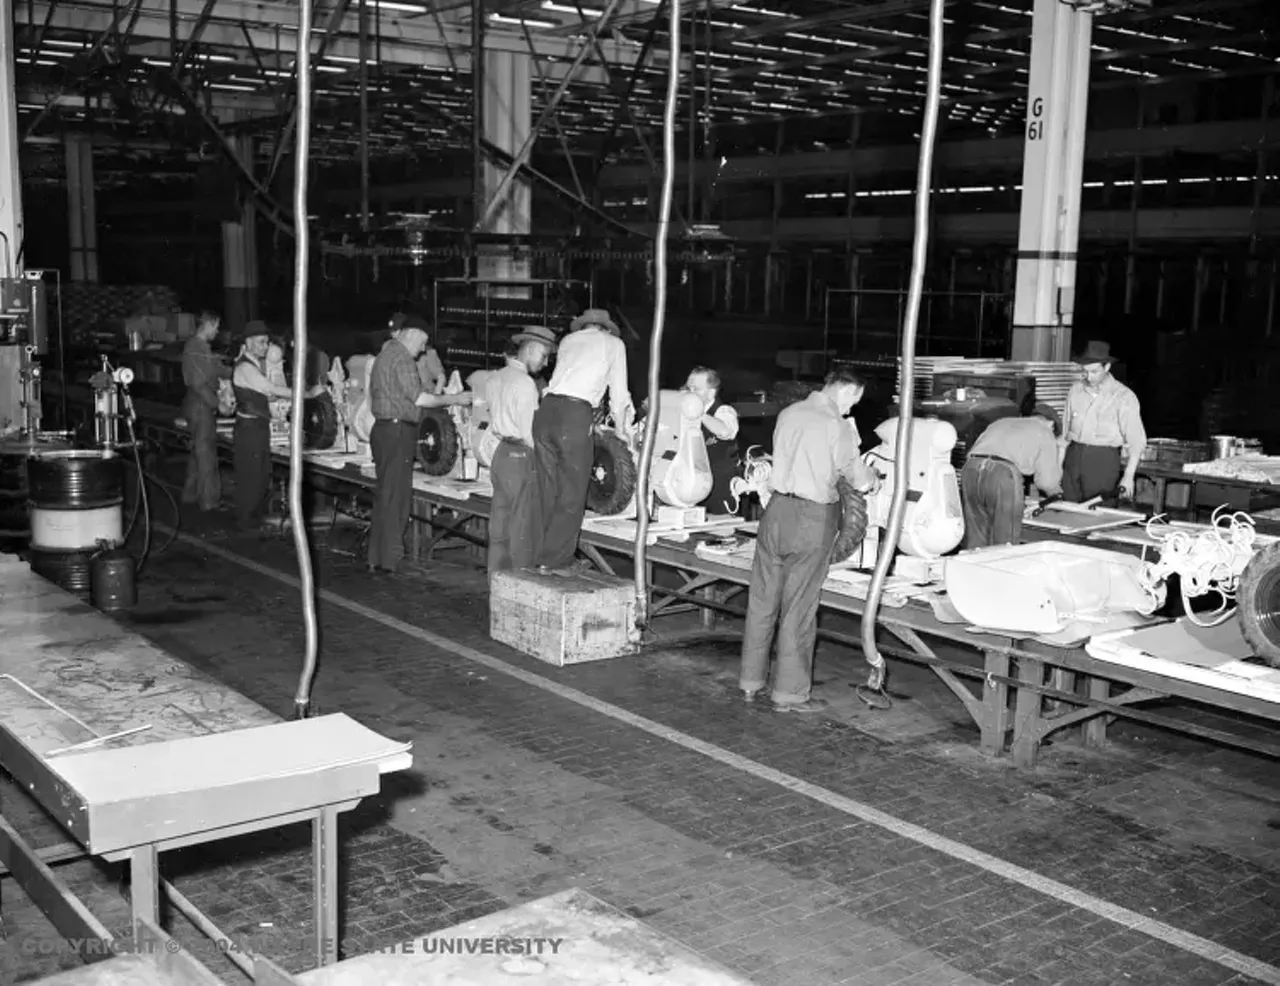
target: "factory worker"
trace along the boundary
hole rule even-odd
[[[396,313],[390,320],[389,326],[393,334],[407,328],[420,329],[424,334],[427,341],[423,350],[416,360],[417,367],[424,391],[433,394],[441,394],[446,386],[448,377],[437,350],[430,343],[430,325],[424,318],[404,313]]]
[[[776,629],[777,656],[771,695],[775,711],[820,711],[827,703],[811,698],[812,672],[819,604],[840,522],[841,508],[836,480],[843,476],[860,492],[869,492],[879,484],[877,475],[858,455],[860,440],[849,412],[863,397],[865,382],[848,368],[829,372],[823,388],[780,412],[774,432],[770,499],[758,529],[749,592],[739,686],[747,701],[753,701],[766,685]]]
[[[969,453],[961,475],[962,502],[965,526],[964,548],[968,549],[1003,544],[1016,544],[1020,541],[1025,503],[1024,489],[1026,477],[1030,477],[1043,496],[1056,496],[1061,494],[1062,471],[1058,443],[1061,427],[1057,412],[1046,404],[1035,404],[1026,416],[999,419],[991,423],[974,443]]]
[[[739,473],[739,447],[737,441],[739,422],[736,410],[730,405],[721,401],[719,395],[721,381],[717,371],[706,367],[696,367],[688,376],[685,389],[699,397],[703,402],[704,411],[701,426],[713,479],[712,491],[702,504],[710,515],[732,515],[734,511],[730,483]]]
[[[182,498],[184,503],[195,503],[203,512],[218,508],[221,497],[221,484],[217,456],[217,422],[219,381],[229,375],[221,359],[214,355],[211,347],[220,329],[220,317],[206,310],[199,316],[195,333],[184,345],[182,357],[183,380],[187,388],[182,411],[192,438]]]
[[[260,320],[252,320],[245,326],[242,346],[232,376],[237,406],[234,431],[233,462],[235,477],[235,505],[238,525],[243,531],[257,529],[268,513],[272,468],[271,455],[271,403],[275,400],[291,400],[292,389],[269,370],[267,359],[271,344],[268,326]],[[307,396],[312,396],[324,389],[316,385]]]
[[[371,572],[393,573],[404,555],[404,533],[409,518],[412,495],[412,479],[422,408],[470,404],[472,394],[438,395],[425,390],[416,363],[428,342],[426,329],[414,321],[395,331],[375,359],[370,372],[369,403],[375,421],[371,431],[370,442],[375,466],[376,490],[367,561]]]
[[[630,437],[634,421],[634,406],[628,389],[627,354],[618,328],[606,311],[592,308],[572,320],[568,334],[560,341],[556,366],[534,420],[533,432],[541,519],[541,536],[537,557],[538,568],[551,571],[566,571],[572,564],[584,514],[594,455],[592,431],[596,409],[608,393],[615,426],[624,437]]]
[[[1109,496],[1117,491],[1126,499],[1133,497],[1137,469],[1146,446],[1146,435],[1136,394],[1112,376],[1110,370],[1113,361],[1109,344],[1091,340],[1082,354],[1074,360],[1083,367],[1084,380],[1073,385],[1068,394],[1063,425],[1066,449],[1063,461],[1063,499],[1072,502],[1083,502],[1099,495]],[[1122,467],[1122,449],[1128,454]]]
[[[533,423],[540,399],[534,376],[545,366],[556,347],[556,336],[550,328],[531,325],[513,337],[514,355],[509,357],[504,368],[489,375],[483,384],[483,394],[489,409],[491,440],[498,444],[491,458],[490,474],[493,488],[489,524],[488,573],[533,567],[540,532],[533,447]]]

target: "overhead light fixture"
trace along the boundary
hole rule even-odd
[[[579,14],[579,10],[577,7],[567,4],[555,2],[555,0],[545,0],[541,5],[542,9],[559,13],[574,14]],[[603,10],[586,7],[581,7],[581,16],[598,18],[603,15]]]
[[[1149,10],[1152,5],[1152,0],[1060,0],[1079,12],[1096,14],[1119,13],[1135,10]]]
[[[395,0],[374,0],[374,6],[380,9],[410,13],[424,14],[428,12],[428,8],[422,4],[402,3]]]
[[[498,13],[491,13],[490,20],[495,23],[533,28],[548,29],[560,27],[560,23],[542,20],[512,17]]]

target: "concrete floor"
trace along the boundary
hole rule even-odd
[[[895,707],[884,713],[864,709],[847,686],[864,672],[859,656],[823,646],[816,691],[832,701],[831,715],[778,716],[736,701],[736,638],[675,622],[635,658],[559,670],[488,641],[484,575],[460,556],[397,576],[369,579],[356,559],[325,549],[318,554],[323,657],[314,697],[320,712],[341,711],[416,748],[413,771],[385,779],[383,795],[346,821],[344,952],[356,955],[572,886],[585,888],[765,986],[1004,984],[1280,984],[1280,786],[1273,762],[1161,733],[1119,728],[1117,744],[1100,754],[1061,740],[1047,749],[1041,767],[1025,773],[976,752],[977,735],[953,697],[924,670],[894,664]],[[302,625],[290,543],[229,536],[217,516],[184,519],[191,535],[150,561],[140,580],[140,605],[127,621],[135,630],[283,716],[290,714],[302,652]],[[309,843],[304,829],[166,856],[165,874],[243,947],[263,951],[296,972],[311,966]],[[76,963],[33,907],[6,880],[0,982],[22,982]],[[127,927],[119,870],[80,862],[59,867],[110,927]],[[3,811],[39,845],[58,841],[57,830],[6,785]],[[174,933],[232,983],[243,978],[179,916]]]

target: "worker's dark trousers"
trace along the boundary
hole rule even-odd
[[[262,522],[268,510],[271,484],[272,466],[270,452],[270,419],[237,415],[234,430],[233,461],[235,477],[235,492],[234,499],[238,523],[242,529],[252,529]]]
[[[961,473],[962,503],[965,526],[964,547],[968,549],[1003,544],[1016,544],[1020,540],[1025,502],[1023,477],[1017,467],[1007,460],[975,456],[968,459]]]
[[[1117,490],[1122,472],[1120,449],[1115,447],[1087,445],[1073,441],[1067,448],[1063,463],[1063,500],[1070,502],[1083,502],[1099,495],[1110,496]]]
[[[417,447],[417,427],[409,423],[379,420],[373,426],[370,438],[377,484],[367,561],[370,566],[395,569],[404,556],[404,534],[411,508],[413,470]]]
[[[216,411],[192,391],[188,391],[183,406],[183,414],[187,421],[191,437],[191,442],[183,491],[183,502],[199,504],[200,509],[207,511],[216,509],[219,505],[222,493],[217,457]]]
[[[798,704],[809,700],[812,684],[812,669],[821,589],[827,575],[840,518],[839,504],[823,504],[777,493],[770,500],[758,530],[750,584],[740,675],[740,688],[748,693],[760,690],[767,681],[771,648],[777,631],[777,661],[771,697],[776,704]]]
[[[539,519],[537,486],[533,450],[519,443],[504,440],[496,449],[490,468],[493,491],[490,510],[488,558],[488,573],[531,568],[535,563]]]
[[[554,569],[566,568],[573,561],[578,537],[584,517],[594,455],[592,434],[593,410],[585,401],[549,394],[543,400],[534,417],[533,430],[538,491],[541,519],[541,538],[536,557],[538,565]]]

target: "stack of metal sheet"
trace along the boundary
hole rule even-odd
[[[936,373],[962,373],[974,375],[1033,376],[1036,382],[1036,399],[1051,406],[1060,414],[1064,414],[1068,393],[1072,384],[1081,378],[1079,367],[1073,363],[1014,361],[957,357],[917,357],[915,364],[914,397],[918,400],[933,397],[933,379]],[[895,397],[901,398],[901,370],[899,361],[898,387]]]

